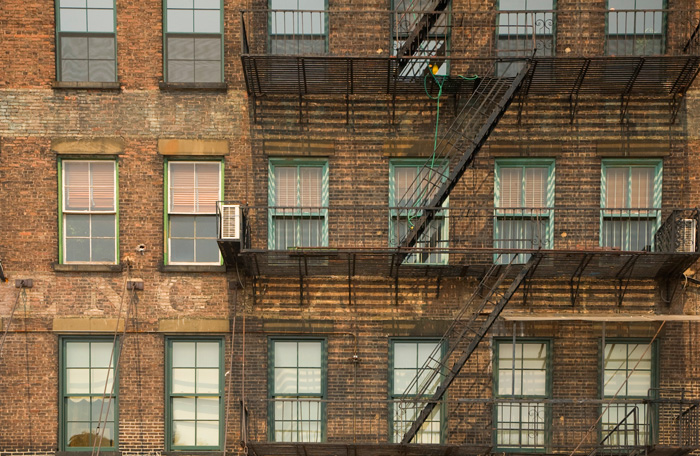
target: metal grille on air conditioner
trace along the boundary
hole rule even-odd
[[[221,205],[221,225],[220,229],[221,239],[240,240],[240,205]]]
[[[696,252],[696,237],[697,223],[695,219],[680,219],[678,222],[676,236],[677,252]]]

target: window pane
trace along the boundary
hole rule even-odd
[[[277,166],[275,169],[274,191],[275,195],[275,205],[283,207],[292,207],[297,206],[297,184],[296,180],[297,171],[297,167],[285,167]]]
[[[174,420],[191,420],[195,419],[196,415],[195,408],[196,398],[172,398],[172,415]]]
[[[109,342],[94,342],[90,344],[91,348],[90,359],[91,367],[95,368],[100,367],[108,367],[112,354],[113,344]],[[112,361],[114,365],[114,360],[112,360]]]
[[[194,41],[195,50],[194,51],[195,58],[198,60],[214,60],[219,61],[221,57],[221,40],[218,38],[196,38]]]
[[[172,342],[172,363],[173,367],[195,367],[195,350],[196,344],[193,342]]]
[[[218,368],[216,369],[196,369],[196,380],[197,384],[196,391],[198,393],[211,394],[215,394],[219,392],[219,372]]]
[[[114,239],[92,239],[91,244],[91,255],[90,261],[95,262],[108,262],[112,263],[116,261],[115,254],[115,243]]]
[[[219,368],[219,342],[197,342],[197,367],[212,367]]]
[[[173,435],[172,442],[174,446],[194,446],[196,442],[195,437],[195,423],[191,421],[173,421]]]
[[[110,369],[91,369],[91,394],[102,394],[106,393],[109,394],[111,393],[112,383],[114,371]]]
[[[115,42],[113,38],[93,37],[88,38],[89,52],[89,58],[94,59],[113,60],[115,55]],[[106,171],[108,167],[113,173],[113,162],[107,162],[105,163],[93,163],[93,169],[95,164],[104,167]]]
[[[417,367],[417,345],[414,343],[394,343],[394,368],[413,368]]]
[[[90,344],[86,342],[67,342],[65,346],[65,361],[67,367],[88,367],[89,354],[90,350]]]
[[[67,421],[90,421],[90,401],[89,397],[70,397],[66,402],[65,416]]]
[[[194,33],[220,33],[220,12],[217,10],[194,10]]]
[[[194,31],[194,27],[193,10],[178,10],[168,9],[167,14],[167,31],[169,32],[190,33]]]
[[[92,421],[103,421],[114,422],[114,410],[115,406],[113,396],[112,398],[108,397],[103,401],[101,397],[93,397],[91,406],[92,410]]]
[[[90,424],[85,422],[68,422],[66,425],[67,447],[92,447],[92,435],[90,432]]]
[[[624,208],[628,207],[628,199],[627,201],[628,188],[629,168],[612,168],[608,167],[606,170],[605,195],[605,207],[614,208]]]
[[[65,227],[64,227],[67,237],[90,237],[90,215],[72,214],[66,214],[65,217]]]
[[[91,225],[91,233],[93,238],[97,237],[100,238],[107,238],[114,239],[115,235],[115,215],[90,215]]]
[[[195,212],[195,179],[194,164],[190,163],[169,163],[170,212]]]
[[[522,207],[522,168],[500,168],[500,198],[499,207]]]
[[[194,61],[194,77],[195,82],[210,83],[221,82],[221,63],[218,61]]]
[[[87,11],[88,31],[93,32],[114,32],[114,17],[112,9],[88,9]]]
[[[275,367],[297,367],[297,342],[274,342],[275,363]]]
[[[172,371],[172,393],[195,393],[195,369],[173,368]]]
[[[194,251],[194,240],[176,239],[171,239],[170,246],[170,260],[173,262],[195,262]]]
[[[197,422],[197,445],[202,446],[217,446],[219,442],[219,431],[218,427],[219,425],[218,421],[214,422],[204,421],[206,422]]]
[[[318,167],[302,167],[300,170],[300,189],[301,207],[318,207],[322,206],[322,168]]]
[[[62,37],[60,41],[61,43],[61,59],[87,59],[88,55],[88,37]],[[85,174],[87,172],[87,163],[74,163],[75,166],[83,165]],[[65,162],[66,166],[69,162]],[[83,178],[87,179],[87,175]]]
[[[216,239],[216,216],[198,216],[194,217],[196,237],[199,239],[204,238]]]
[[[631,169],[631,184],[630,207],[637,208],[650,208],[654,207],[653,198],[654,172],[654,168],[642,168],[636,167]]]
[[[293,394],[297,393],[297,370],[292,368],[279,368],[275,367],[274,392],[276,394]]]
[[[60,8],[60,30],[63,32],[83,32],[87,31],[87,15],[85,9],[76,9]]]
[[[212,239],[206,240],[199,240],[199,238],[196,242],[196,256],[195,261],[201,263],[217,263],[220,261],[218,245],[216,241]]]
[[[195,56],[194,47],[195,40],[192,38],[172,37],[168,37],[167,41],[168,51],[168,59],[173,60],[193,60]]]
[[[67,238],[65,243],[64,256],[66,262],[90,262],[90,240],[85,238]]]
[[[219,398],[197,398],[197,419],[202,420],[218,420],[219,416]]]
[[[298,369],[298,392],[302,394],[310,394],[312,393],[321,394],[321,369],[313,369],[307,368],[307,369]]]
[[[216,203],[219,199],[220,177],[220,163],[199,163],[195,165],[197,192],[196,198],[197,204],[196,210],[199,212],[205,212],[216,213]]]
[[[321,367],[321,342],[299,342],[298,345],[299,355],[298,359],[299,359],[298,365],[301,367]]]
[[[90,369],[70,369],[66,369],[66,392],[69,394],[83,394],[90,393]]]
[[[167,0],[167,8],[193,8],[193,0]]]
[[[87,7],[94,8],[114,8],[114,0],[87,0]]]

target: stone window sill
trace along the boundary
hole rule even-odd
[[[121,82],[103,82],[81,81],[56,81],[51,85],[55,89],[86,89],[109,90],[121,90]]]
[[[94,453],[91,451],[56,451],[54,456],[90,456]],[[106,456],[121,456],[121,451],[106,451],[102,450],[99,455]]]
[[[221,273],[226,272],[226,265],[161,265],[158,270],[162,272],[185,273]]]
[[[178,91],[219,92],[226,92],[228,88],[227,83],[200,83],[178,82],[166,82],[160,81],[159,86],[160,90],[165,91]]]
[[[65,264],[53,263],[52,265],[54,272],[122,272],[123,268],[122,264],[113,264],[115,265],[107,264]],[[71,451],[70,454],[74,454]]]

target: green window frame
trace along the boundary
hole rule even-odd
[[[434,393],[443,377],[442,371],[435,378],[432,384],[427,387],[425,395],[419,396],[419,392],[424,386],[422,382],[427,380],[432,371],[440,369],[439,364],[445,353],[445,344],[439,339],[427,338],[413,339],[397,338],[390,339],[389,362],[389,401],[390,405],[389,422],[390,441],[394,443],[400,443],[429,398]],[[413,443],[428,444],[442,444],[445,439],[445,400],[440,405],[436,406],[412,441]],[[426,402],[421,402],[420,398],[425,398]]]
[[[439,162],[426,167],[426,159],[392,159],[389,163],[389,247],[397,247],[413,226],[413,220],[423,215],[420,207],[436,190],[438,186],[446,181],[448,167],[446,162]],[[442,205],[443,210],[438,211],[415,246],[417,251],[406,257],[403,264],[416,264],[420,265],[433,264],[440,265],[447,264],[449,260],[448,250],[450,245],[449,236],[450,232],[449,221],[449,197]],[[415,180],[420,173],[422,177],[420,181]],[[423,182],[430,183],[427,189]]]
[[[327,160],[279,159],[270,159],[268,171],[268,249],[273,250],[284,250],[307,247],[327,247],[329,240],[328,226],[329,198],[328,190],[329,184],[329,169]]]
[[[494,198],[494,248],[498,250],[509,249],[553,249],[555,186],[555,159],[497,159],[495,163]],[[501,264],[509,264],[515,254],[495,253],[494,262]],[[529,255],[521,255],[514,260],[518,263],[524,263],[529,259]]]
[[[500,451],[508,452],[513,451],[518,452],[523,451],[544,452],[549,445],[550,437],[551,409],[546,400],[551,398],[551,386],[552,358],[550,341],[545,339],[519,339],[515,341],[511,339],[494,339],[494,396],[495,402],[493,411],[495,427],[492,444]]]
[[[56,55],[57,81],[102,82],[117,82],[116,46],[116,15],[115,0],[56,0],[55,6],[56,16],[56,32],[57,50]]]
[[[607,0],[606,29],[606,54],[623,56],[632,55],[660,55],[665,54],[667,22],[667,0]],[[654,1],[654,5],[649,4]]]
[[[528,50],[532,48],[533,30],[536,38],[535,48],[537,57],[551,57],[555,55],[556,49],[556,0],[550,0],[546,8],[542,8],[543,0],[497,0],[497,10],[504,12],[497,14],[496,41],[496,50],[498,57],[512,60],[498,61],[496,65],[496,75],[502,77],[514,77],[525,65],[524,61],[511,63],[513,58],[530,58]]]
[[[58,169],[59,205],[58,209],[59,243],[59,264],[119,264],[119,235],[118,162],[114,159],[70,159],[58,158]]]
[[[662,186],[663,166],[661,159],[642,159],[636,160],[614,159],[602,160],[601,178],[600,247],[613,247],[628,251],[654,250],[654,236],[661,223]]]
[[[269,0],[268,34],[270,54],[285,55],[295,55],[324,54],[328,52],[329,21],[328,14],[328,0]]]
[[[223,0],[165,0],[163,4],[164,24],[164,80],[169,83],[220,83],[224,81],[223,65],[224,57],[223,34],[224,23],[223,18]]]
[[[204,161],[166,160],[164,173],[165,195],[164,201],[165,253],[164,264],[169,265],[222,265],[222,258],[217,244],[216,211],[217,201],[223,200],[223,172],[224,164],[223,159]]]
[[[413,57],[427,57],[423,59],[414,59],[401,70],[399,77],[415,78],[424,76],[429,66],[434,63],[439,64],[436,76],[447,76],[449,72],[449,60],[445,60],[445,56],[449,57],[450,53],[451,10],[452,6],[449,2],[446,11],[438,14],[438,18],[435,24],[428,32],[429,36],[420,42],[420,47],[414,52]],[[433,3],[429,0],[391,0],[391,9],[395,15],[391,21],[391,49],[392,55],[396,56],[406,40],[422,17],[421,11],[431,11]],[[434,57],[434,61],[430,57]]]
[[[222,337],[199,338],[169,337],[166,342],[166,450],[222,450],[224,442],[224,342]]]
[[[273,337],[268,340],[268,418],[269,440],[277,442],[324,442],[326,438],[326,411],[325,400],[327,392],[327,343],[325,339],[313,338],[299,338]]]
[[[59,388],[61,398],[59,406],[60,421],[59,446],[62,451],[87,451],[98,445],[103,450],[116,450],[118,446],[118,404],[118,376],[117,363],[119,346],[113,338],[99,337],[61,337],[59,341],[60,345],[59,360],[60,367]]]
[[[655,412],[646,401],[653,398],[658,384],[658,345],[648,339],[614,339],[606,339],[601,354],[602,373],[600,388],[606,401],[601,411],[600,436],[599,441],[606,439],[605,446],[624,447],[649,445],[655,437],[656,421]],[[608,403],[614,396],[616,401]],[[612,430],[619,424],[617,431]]]

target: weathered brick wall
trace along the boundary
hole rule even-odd
[[[329,156],[331,205],[388,205],[389,141],[432,141],[436,104],[423,95],[397,98],[395,109],[390,96],[351,96],[349,108],[341,97],[309,97],[304,100],[300,125],[297,97],[256,101],[257,124],[251,124],[253,104],[246,95],[239,59],[240,8],[252,2],[225,1],[225,79],[229,86],[227,93],[170,92],[157,89],[162,76],[162,4],[117,0],[118,77],[123,91],[55,90],[55,37],[53,4],[0,1],[0,258],[10,282],[0,284],[0,315],[5,330],[18,292],[12,280],[32,277],[34,284],[11,323],[0,362],[0,454],[53,454],[58,444],[58,333],[52,328],[56,318],[118,318],[126,277],[143,279],[145,287],[130,304],[120,368],[120,449],[125,455],[161,454],[165,446],[164,390],[165,368],[164,320],[236,319],[232,383],[226,394],[231,401],[227,440],[232,449],[240,438],[240,400],[244,392],[250,414],[250,440],[267,440],[268,337],[278,335],[314,335],[328,340],[328,400],[340,401],[328,422],[328,440],[345,441],[354,430],[362,442],[384,442],[389,433],[387,399],[390,338],[395,337],[439,337],[476,284],[475,279],[401,278],[396,296],[394,280],[377,276],[374,269],[359,267],[349,289],[347,278],[305,279],[301,303],[298,278],[264,278],[255,284],[241,270],[242,291],[229,288],[239,280],[235,268],[225,273],[163,272],[163,157],[157,153],[158,138],[228,139],[229,149],[225,159],[225,199],[267,205],[267,160],[278,153],[269,141],[315,140],[333,145]],[[632,98],[626,122],[620,126],[618,97],[582,97],[574,122],[570,124],[568,99],[528,99],[519,122],[515,103],[452,195],[450,205],[493,205],[493,160],[507,156],[555,157],[557,204],[597,207],[600,199],[600,143],[647,142],[664,145],[664,207],[696,205],[700,199],[698,93],[690,93],[677,123],[669,126],[667,99]],[[134,261],[130,270],[119,273],[54,272],[51,264],[58,260],[57,157],[50,147],[54,138],[121,137],[125,146],[119,157],[120,257]],[[491,337],[552,338],[553,398],[598,398],[600,322],[517,322],[499,320],[448,394],[448,443],[484,442],[483,425],[492,417],[486,408],[468,410],[459,398],[491,398],[493,373]],[[667,290],[652,280],[632,281],[619,307],[615,280],[583,279],[576,305],[572,304],[568,279],[534,281],[525,299],[520,291],[507,309],[520,315],[558,314],[586,316],[590,314],[699,314],[697,291],[691,283],[678,291],[671,306],[663,302]],[[700,395],[697,358],[699,322],[668,323],[660,336],[661,386],[683,386]],[[356,23],[334,24],[330,43],[342,49],[346,31],[367,52],[387,46],[377,42],[378,25],[356,32]],[[652,337],[658,324],[607,323],[607,337]],[[351,243],[357,226],[369,221],[340,215],[333,226]],[[556,239],[567,248],[560,233],[581,229],[581,220],[558,220]],[[444,99],[439,123],[445,127],[454,115],[454,100]],[[385,222],[363,241],[386,247]],[[387,4],[368,1],[343,3],[342,9],[387,8]],[[493,2],[470,1],[454,7],[490,9]],[[565,416],[573,424],[590,419],[596,411]],[[583,237],[585,247],[597,246],[597,232],[593,229]],[[566,24],[561,24],[558,52],[568,46]],[[229,370],[231,336],[226,336],[225,371]],[[600,24],[591,23],[590,38],[603,36]],[[471,67],[454,65],[454,72],[471,75]],[[560,8],[577,8],[579,2],[560,0]],[[134,251],[139,243],[147,246],[143,257]],[[599,50],[601,41],[579,43]],[[454,224],[453,235],[469,228]],[[603,8],[603,0],[585,4]],[[490,238],[488,223],[481,230]]]

